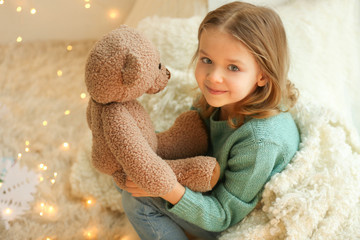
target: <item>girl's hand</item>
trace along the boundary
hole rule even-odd
[[[125,186],[126,186],[125,190],[130,193],[131,193],[133,197],[160,197],[174,205],[181,199],[185,192],[185,188],[179,183],[177,182],[174,188],[168,193],[164,195],[158,196],[147,193],[147,192],[137,185],[129,178],[128,177]]]
[[[158,196],[152,195],[148,193],[137,185],[128,177],[127,178],[125,185],[126,186],[125,190],[130,193],[131,193],[133,197],[160,197]]]

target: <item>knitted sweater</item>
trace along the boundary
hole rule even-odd
[[[221,168],[220,178],[218,183],[211,192],[204,194],[198,192],[194,192],[187,188],[183,197],[176,205],[167,205],[168,210],[187,221],[209,231],[220,232],[230,227],[239,222],[253,210],[261,198],[261,194],[264,186],[270,179],[275,174],[283,170],[293,157],[298,149],[300,140],[299,133],[294,121],[289,113],[281,113],[275,116],[264,119],[251,119],[245,122],[240,128],[234,129],[229,126],[226,121],[216,121],[218,113],[216,110],[210,118],[205,120],[209,133],[210,141],[209,154],[217,159]]]

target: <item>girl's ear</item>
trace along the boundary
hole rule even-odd
[[[259,77],[257,83],[257,84],[259,87],[263,87],[267,84],[268,80],[267,76],[265,74],[261,73],[260,72]]]

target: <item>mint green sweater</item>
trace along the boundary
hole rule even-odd
[[[261,194],[264,186],[274,174],[282,171],[294,156],[299,146],[300,139],[298,130],[290,114],[288,113],[281,113],[275,116],[264,119],[252,119],[244,123],[240,128],[234,129],[228,126],[227,121],[216,121],[218,110],[210,118],[205,120],[207,125],[210,137],[209,155],[215,157],[219,163],[221,168],[220,180],[211,192],[204,194],[196,192],[186,189],[185,193],[181,200],[174,206],[170,205],[167,206],[168,210],[185,220],[209,231],[220,232],[230,227],[239,222],[253,210],[261,198]]]

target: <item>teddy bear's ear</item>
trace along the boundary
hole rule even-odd
[[[130,85],[134,83],[135,83],[136,80],[138,80],[141,74],[141,64],[140,62],[141,58],[135,54],[133,53],[128,53],[125,60],[125,63],[122,70],[122,83],[125,85]]]

